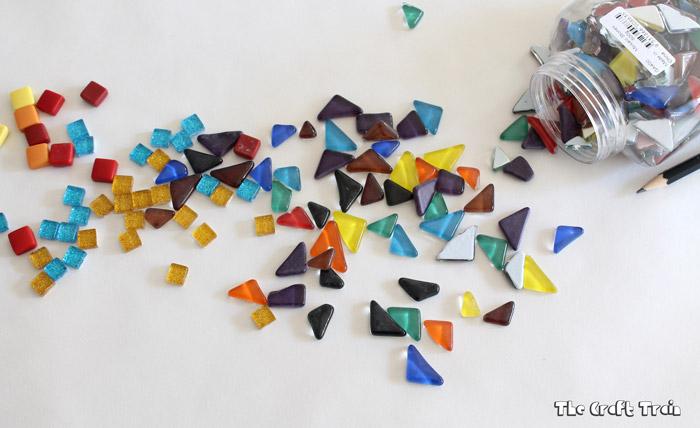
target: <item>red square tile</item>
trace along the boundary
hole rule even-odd
[[[36,104],[37,109],[45,113],[55,116],[63,106],[65,99],[62,95],[47,89],[42,94]]]
[[[38,123],[28,127],[24,129],[24,134],[26,139],[29,146],[40,144],[46,144],[50,143],[50,137],[46,128],[43,123]]]
[[[8,239],[13,250],[16,255],[21,255],[36,248],[37,244],[35,236],[32,230],[28,225],[13,231],[8,234]]]
[[[239,137],[234,146],[233,150],[237,155],[250,160],[254,159],[261,145],[260,140],[242,133]]]
[[[93,181],[97,182],[112,183],[113,180],[117,172],[118,167],[118,163],[116,160],[108,159],[96,158],[94,162],[91,176]]]
[[[67,166],[71,166],[73,163],[75,155],[75,149],[73,143],[58,143],[50,146],[49,157],[49,163],[53,166],[60,167]]]
[[[108,92],[106,88],[96,82],[92,81],[83,89],[80,95],[85,101],[92,105],[96,107],[100,105],[108,95]]]

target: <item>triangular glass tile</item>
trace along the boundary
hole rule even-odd
[[[271,144],[274,149],[283,143],[295,134],[296,134],[297,130],[294,125],[282,124],[276,124],[272,126],[271,137]]]
[[[268,305],[270,307],[301,307],[305,306],[306,288],[304,284],[294,284],[282,289],[270,292],[267,297]]]
[[[372,173],[369,173],[367,176],[362,194],[361,200],[360,202],[362,206],[366,205],[380,201],[384,199],[384,192],[376,179]]]
[[[460,195],[464,192],[465,182],[463,178],[459,175],[454,174],[443,169],[441,169],[438,174],[438,177],[436,185],[436,191],[443,194],[454,195]]]
[[[476,168],[468,167],[457,167],[457,172],[465,181],[471,188],[475,190],[479,186],[480,170]]]
[[[634,100],[638,101],[644,105],[657,109],[665,109],[678,92],[680,86],[674,85],[669,86],[641,87],[634,90],[628,94],[628,99]]]
[[[202,176],[198,174],[196,175],[189,176],[170,182],[169,187],[173,209],[177,211],[186,203],[194,191]]]
[[[309,121],[305,121],[303,124],[299,133],[299,138],[304,139],[308,139],[315,138],[317,135],[317,131]]]
[[[440,290],[439,284],[408,278],[401,277],[398,281],[400,286],[410,297],[416,301],[421,301],[438,294]]]
[[[441,107],[414,99],[413,103],[415,110],[421,119],[421,120],[429,132],[434,135],[437,133],[443,111],[442,107]]]
[[[417,156],[416,161],[416,168],[418,176],[419,183],[423,183],[429,180],[437,179],[438,173],[438,169],[432,165],[421,158]]]
[[[401,225],[396,224],[390,242],[390,252],[395,255],[414,258],[418,256],[418,252]]]
[[[398,219],[398,214],[392,214],[367,225],[367,229],[385,238],[391,237]]]
[[[500,147],[496,146],[493,151],[492,158],[492,168],[495,172],[500,169],[508,163],[510,162],[510,160]]]
[[[488,184],[484,189],[465,205],[464,212],[479,213],[493,212],[494,208],[494,204],[495,190],[493,184]]]
[[[347,165],[347,171],[352,172],[370,172],[388,174],[392,172],[392,167],[380,156],[372,149],[369,149],[363,153]]]
[[[144,217],[145,221],[149,223],[153,227],[156,229],[160,228],[171,220],[175,216],[175,211],[167,209],[155,208],[148,208],[145,210]]]
[[[339,194],[339,204],[343,212],[347,212],[361,194],[363,190],[363,186],[358,182],[353,179],[346,174],[339,170],[335,170],[335,177]]]
[[[421,120],[416,111],[410,111],[406,117],[399,122],[396,128],[399,135],[401,139],[409,139],[414,138],[419,136],[423,136],[428,134],[428,132]]]
[[[296,191],[301,191],[301,186],[300,171],[298,167],[294,166],[289,166],[291,167],[276,168],[273,174],[273,179],[277,180],[284,185],[289,188]]]
[[[420,310],[415,308],[393,307],[387,308],[387,312],[391,318],[415,340],[420,342],[422,329],[421,320],[421,315]]]
[[[398,325],[380,305],[376,301],[372,300],[370,304],[370,330],[372,335],[379,336],[395,336],[402,337],[406,335],[406,331]]]
[[[354,253],[358,251],[363,236],[367,226],[367,220],[338,211],[334,211],[333,216],[336,223],[343,241],[349,250]]]
[[[457,234],[449,241],[446,244],[442,251],[437,255],[437,260],[446,261],[471,261],[474,259],[475,251],[475,240],[478,229],[477,225],[472,225],[462,232]]]
[[[310,267],[321,270],[327,270],[331,269],[331,266],[335,252],[334,248],[330,248],[317,256],[309,259],[307,263],[308,267]]]
[[[389,179],[384,181],[384,192],[386,200],[388,206],[392,206],[400,204],[408,201],[413,198],[413,193]]]
[[[697,16],[691,18],[682,14],[679,10],[664,4],[658,4],[657,6],[663,17],[666,24],[666,27],[669,33],[680,33],[694,31],[700,29],[700,25],[696,22]]]
[[[506,217],[505,217],[498,222],[500,228],[506,238],[513,249],[517,250],[519,246],[524,228],[530,211],[530,207],[526,207]]]
[[[546,293],[557,293],[557,288],[536,263],[530,255],[525,256],[523,288],[528,290]]]
[[[372,126],[377,122],[381,121],[387,124],[388,126],[393,128],[393,118],[391,114],[387,112],[385,113],[367,113],[359,114],[356,118],[356,129],[359,134],[363,134],[367,133]]]
[[[390,140],[388,141],[379,141],[372,144],[371,148],[377,152],[380,155],[385,158],[389,157],[399,146],[400,142],[396,140]]]
[[[413,29],[418,25],[421,20],[423,16],[424,12],[419,8],[406,3],[402,4],[402,9],[404,16],[405,21],[409,29]]]
[[[210,175],[225,184],[235,188],[239,187],[243,180],[248,176],[254,165],[254,161],[245,161],[245,162],[211,171]]]
[[[448,211],[446,204],[443,197],[441,193],[435,193],[426,211],[424,216],[424,220],[431,220],[439,218],[447,215]]]
[[[286,276],[302,274],[306,272],[308,268],[306,261],[306,246],[304,242],[300,242],[278,268],[275,273],[276,276]]]
[[[222,157],[232,149],[239,137],[241,133],[240,131],[229,131],[213,134],[202,134],[197,137],[198,142],[204,146],[211,153],[216,156]]]
[[[332,265],[333,270],[337,272],[347,272],[347,266],[341,241],[341,239],[337,225],[333,220],[327,222],[311,249],[310,252],[311,257],[315,257],[330,248],[335,249],[335,254]]]
[[[318,164],[314,177],[315,179],[319,179],[345,166],[354,159],[353,155],[331,150],[324,150]]]
[[[462,144],[457,145],[438,150],[425,153],[423,156],[424,160],[439,169],[443,169],[448,171],[452,171],[465,150],[465,145]]]
[[[583,228],[574,226],[558,226],[555,233],[554,244],[553,250],[555,254],[560,252],[567,246],[582,235],[584,231]]]
[[[558,106],[559,116],[560,139],[565,143],[574,138],[581,135],[581,125],[579,124],[571,110],[563,103]]]
[[[504,269],[505,272],[511,281],[512,285],[517,289],[523,289],[525,253],[521,251],[517,251],[508,261]]]
[[[416,186],[413,190],[413,197],[415,204],[416,212],[418,216],[423,216],[432,200],[435,191],[437,180],[430,180]]]
[[[486,235],[477,235],[476,240],[480,247],[489,259],[492,265],[498,270],[503,271],[505,266],[505,260],[508,247],[508,242],[502,239],[493,237]]]
[[[508,326],[510,324],[514,310],[514,301],[510,301],[489,312],[484,315],[483,319],[485,322],[504,326]]]
[[[197,174],[207,171],[221,164],[223,161],[221,157],[197,151],[190,149],[185,149],[184,153],[194,173]]]
[[[529,90],[526,90],[520,97],[516,102],[511,111],[515,114],[528,113],[534,111],[534,104],[530,96]]]
[[[464,216],[464,211],[460,210],[451,213],[439,218],[431,220],[425,220],[421,222],[419,228],[436,236],[441,239],[448,241],[453,237]]]
[[[395,183],[401,186],[407,190],[412,191],[415,186],[419,184],[415,158],[410,151],[405,151],[396,164],[389,178]]]
[[[669,151],[672,151],[674,147],[673,138],[673,133],[671,121],[668,119],[656,119],[654,120],[640,120],[634,123],[634,126]]]
[[[429,385],[439,386],[444,384],[444,380],[430,365],[413,345],[409,345],[407,352],[407,359],[406,378],[408,382]]]
[[[448,321],[426,320],[423,323],[429,335],[435,343],[439,345],[448,351],[452,351],[453,347],[453,324]]]
[[[361,108],[340,95],[334,95],[326,105],[319,113],[316,118],[320,121],[325,121],[329,119],[344,117],[353,117],[359,115],[364,111]]]
[[[523,181],[528,181],[533,178],[534,172],[529,164],[526,159],[521,156],[518,156],[510,162],[503,167],[503,172],[510,175],[515,177]]]
[[[666,28],[660,13],[656,6],[642,6],[640,7],[636,7],[625,9],[628,13],[646,27],[654,31],[661,32]]]
[[[500,139],[506,141],[514,141],[521,142],[527,135],[529,126],[526,116],[523,115],[519,117],[504,130],[500,135]]]
[[[267,299],[260,288],[258,283],[255,279],[251,279],[234,287],[228,291],[228,295],[231,297],[263,305],[267,305]]]
[[[188,170],[185,164],[179,161],[175,160],[169,160],[166,164],[155,179],[155,184],[163,184],[171,182],[182,178],[188,176]]]
[[[292,195],[292,191],[278,181],[274,180],[272,185],[271,200],[271,208],[274,213],[282,213],[288,211],[290,204]]]
[[[334,312],[334,307],[329,304],[324,304],[308,312],[307,318],[316,339],[321,340],[324,336]]]
[[[278,225],[302,229],[310,230],[314,230],[314,225],[308,215],[303,208],[299,207],[295,207],[291,212],[282,214],[278,217],[276,221]]]
[[[363,136],[364,141],[373,141],[394,140],[399,138],[397,132],[383,121],[377,121]]]
[[[323,228],[328,220],[330,216],[330,210],[324,206],[311,201],[307,203],[307,206],[315,223],[318,228]]]
[[[270,157],[266,157],[263,161],[253,168],[248,177],[251,178],[261,186],[263,190],[268,191],[272,191],[272,165]]]
[[[527,150],[531,149],[536,150],[545,149],[546,147],[539,135],[534,129],[530,129],[527,134],[527,136],[523,140],[521,144],[521,148]]]
[[[327,150],[342,151],[356,151],[357,146],[333,121],[329,120],[325,122],[325,145]]]
[[[328,269],[326,270],[321,270],[319,277],[319,285],[323,287],[335,289],[342,289],[344,286],[344,282],[340,276],[332,269]]]
[[[462,302],[460,312],[462,317],[476,317],[480,315],[480,309],[476,300],[472,293],[468,291],[463,294],[462,298]]]

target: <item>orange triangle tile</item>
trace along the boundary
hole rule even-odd
[[[254,279],[249,280],[236,286],[228,291],[228,295],[231,297],[240,299],[263,305],[267,305],[267,300],[259,286],[258,282]]]
[[[453,347],[453,324],[448,321],[424,320],[424,325],[428,333],[435,343],[441,346],[448,351],[452,351]]]
[[[362,137],[367,141],[394,140],[399,138],[398,133],[383,121],[377,121]]]
[[[312,258],[307,261],[307,266],[321,270],[327,270],[331,268],[332,262],[334,257],[335,251],[333,248],[330,248],[318,255]]]
[[[461,167],[461,166],[457,168],[457,172],[467,183],[471,188],[475,190],[478,186],[479,182],[480,173],[479,169],[470,167]]]
[[[346,168],[348,172],[371,172],[388,174],[392,172],[393,168],[377,153],[373,149],[369,149],[348,164]]]
[[[332,220],[327,222],[310,251],[311,258],[318,256],[329,248],[333,248],[335,251],[334,257],[331,266],[337,272],[347,272],[347,266],[337,224]]]
[[[419,182],[422,183],[429,180],[438,178],[438,170],[432,165],[421,158],[417,156],[416,161],[416,169],[418,174]]]

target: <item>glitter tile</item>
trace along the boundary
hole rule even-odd
[[[68,220],[69,223],[73,223],[81,226],[85,226],[88,224],[90,216],[92,212],[90,208],[82,206],[75,206],[71,208]]]
[[[239,198],[248,202],[252,202],[256,198],[258,194],[260,189],[260,185],[253,181],[249,179],[245,179],[241,184],[236,191],[236,194]]]
[[[4,213],[0,213],[0,233],[6,232],[9,228],[8,222],[6,217]]]
[[[114,199],[114,213],[124,213],[133,210],[133,203],[131,193],[121,195],[116,195]]]
[[[48,220],[43,220],[39,227],[38,234],[41,239],[52,240],[56,240],[57,230],[58,232],[59,223],[54,221]]]
[[[255,226],[255,232],[256,236],[263,236],[270,235],[275,233],[275,223],[273,215],[264,215],[262,216],[258,216],[254,218]]]
[[[91,136],[86,136],[72,141],[75,148],[75,154],[79,157],[95,153],[94,152],[94,138]]]
[[[232,197],[234,192],[222,185],[218,185],[210,197],[210,200],[215,204],[219,206],[226,206]]]
[[[132,203],[132,208],[136,210],[147,208],[153,205],[151,190],[147,189],[148,190],[141,190],[131,193]]]
[[[133,184],[133,177],[131,176],[120,175],[116,175],[113,180],[112,185],[112,192],[115,196],[118,195],[128,194],[132,192]]]
[[[220,182],[216,179],[207,174],[203,174],[200,179],[196,186],[196,191],[208,197],[211,196],[214,191]]]
[[[56,235],[56,240],[63,242],[72,243],[76,242],[77,238],[77,234],[79,229],[78,225],[71,223],[60,223]]]
[[[67,268],[65,264],[58,258],[54,258],[45,266],[44,266],[43,270],[53,281],[57,281],[65,275]]]
[[[29,258],[30,262],[35,269],[42,269],[54,258],[46,247],[42,247],[34,251],[29,254]]]
[[[159,172],[161,171],[170,160],[170,158],[162,149],[157,149],[152,155],[148,157],[147,162],[152,168]]]
[[[88,253],[77,247],[73,246],[69,246],[64,255],[62,260],[65,265],[71,268],[75,269],[79,269],[83,263]]]
[[[69,206],[81,206],[85,195],[85,189],[80,187],[70,185],[67,186],[63,196],[63,204]]]
[[[170,143],[177,152],[180,153],[184,152],[185,149],[192,147],[193,144],[191,139],[185,131],[181,131],[171,136]]]
[[[40,296],[44,296],[50,289],[54,284],[54,280],[47,274],[42,270],[38,275],[33,278],[30,285],[36,294]]]
[[[93,213],[99,217],[103,217],[110,213],[114,210],[114,206],[108,197],[103,194],[101,194],[94,200],[90,204],[90,208],[93,212]]]
[[[171,201],[170,188],[169,184],[162,184],[160,185],[156,185],[151,187],[150,191],[151,195],[151,206],[160,205],[168,203]]]
[[[274,315],[268,306],[261,306],[255,311],[251,314],[251,318],[258,329],[261,329],[268,325],[276,320]]]
[[[137,231],[134,229],[128,229],[119,235],[119,242],[121,247],[124,252],[128,252],[140,247],[142,243]]]
[[[130,153],[129,158],[138,165],[143,166],[147,164],[147,160],[153,152],[144,145],[139,143],[134,148]]]
[[[169,146],[169,142],[171,137],[171,130],[155,128],[151,135],[150,143],[152,147],[157,148],[166,148]]]
[[[80,138],[85,137],[90,135],[85,123],[82,119],[80,119],[66,125],[67,134],[70,140],[74,141]]]
[[[217,236],[216,232],[206,223],[203,223],[195,229],[192,233],[192,235],[197,242],[202,248],[205,247],[214,240]]]
[[[79,231],[77,237],[77,246],[81,249],[92,249],[97,248],[97,236],[96,229],[85,229]]]
[[[192,136],[203,132],[205,128],[201,120],[197,114],[192,114],[186,118],[181,121],[181,125],[182,129],[188,136]]]
[[[199,215],[193,210],[186,205],[183,205],[176,213],[173,219],[176,223],[180,225],[184,229],[188,229],[194,221]]]
[[[143,211],[134,211],[125,213],[124,218],[124,225],[126,229],[143,229],[145,226],[145,217]]]
[[[184,286],[188,273],[188,267],[186,266],[174,263],[171,263],[167,272],[166,278],[166,282],[171,285]]]

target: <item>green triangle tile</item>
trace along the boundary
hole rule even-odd
[[[390,238],[398,219],[398,214],[392,214],[388,216],[374,222],[368,225],[367,229],[385,238]]]
[[[426,211],[424,216],[424,220],[431,220],[442,217],[448,214],[448,210],[445,201],[441,193],[436,192],[433,196],[431,201]]]
[[[404,15],[405,20],[407,25],[408,25],[409,29],[414,29],[418,25],[422,18],[424,13],[422,10],[416,7],[409,4],[403,4],[402,8]]]
[[[508,247],[508,241],[486,235],[477,235],[476,240],[479,246],[487,256],[496,269],[503,271],[505,267],[505,260]]]
[[[507,127],[500,135],[500,139],[506,141],[513,141],[522,142],[526,138],[528,131],[528,122],[526,116],[522,115]]]
[[[277,180],[274,180],[272,184],[272,188],[271,205],[272,211],[276,213],[282,213],[288,211],[292,195],[292,191]]]
[[[415,340],[420,342],[422,329],[421,316],[420,310],[416,308],[396,307],[388,307],[387,312],[392,319],[400,326]]]

